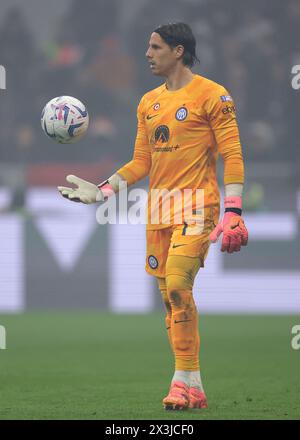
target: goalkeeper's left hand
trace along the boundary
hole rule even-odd
[[[67,175],[66,180],[70,183],[76,185],[76,188],[60,186],[59,185],[58,189],[62,196],[72,201],[77,202],[81,202],[87,204],[91,204],[97,202],[103,201],[104,197],[103,193],[98,187],[98,186],[73,175]]]
[[[210,235],[210,240],[214,243],[218,241],[219,236],[223,233],[221,251],[231,253],[240,251],[241,246],[246,246],[248,241],[248,232],[241,216],[241,209],[233,207],[229,207],[232,197],[225,197],[225,207],[226,209],[222,221],[218,224],[214,230]]]

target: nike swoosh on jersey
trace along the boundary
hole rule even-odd
[[[187,244],[177,244],[179,245],[173,244],[173,246],[171,247],[176,248],[181,246],[185,246]]]
[[[159,115],[157,114],[153,115],[147,115],[146,119],[149,120]]]

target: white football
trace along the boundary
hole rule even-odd
[[[44,131],[50,138],[59,143],[67,144],[75,142],[82,138],[88,128],[89,120],[89,116],[86,108],[84,104],[76,98],[68,96],[61,96],[52,99],[47,103],[42,111],[41,118],[41,124]]]

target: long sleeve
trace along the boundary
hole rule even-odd
[[[150,171],[151,167],[151,152],[149,142],[146,131],[145,120],[145,115],[143,103],[143,97],[139,104],[137,111],[137,132],[135,144],[134,152],[132,160],[119,169],[117,172],[119,174],[126,180],[128,185],[131,185],[142,179],[148,175]]]
[[[218,152],[220,153],[224,161],[224,183],[225,185],[233,183],[244,183],[244,165],[238,127],[236,117],[236,109],[233,101],[227,90],[221,87],[212,92],[207,101],[206,106],[207,115],[216,140]]]

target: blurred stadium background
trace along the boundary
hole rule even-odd
[[[250,235],[250,246],[239,255],[228,257],[220,254],[218,246],[212,246],[206,267],[198,278],[196,297],[202,312],[255,312],[298,313],[300,309],[299,225],[300,207],[300,188],[298,130],[299,92],[291,87],[292,65],[300,63],[298,32],[300,21],[300,3],[296,0],[254,0],[250,2],[211,0],[137,0],[123,1],[73,0],[42,2],[35,0],[2,0],[0,14],[0,64],[6,68],[6,90],[0,90],[0,212],[1,245],[0,250],[0,311],[11,311],[50,308],[60,309],[97,308],[115,311],[146,312],[161,306],[154,282],[144,271],[144,226],[99,226],[95,221],[95,207],[72,206],[58,197],[55,186],[64,183],[65,175],[73,173],[99,183],[131,158],[136,130],[136,107],[142,94],[160,83],[160,79],[152,76],[144,56],[150,33],[158,24],[178,20],[187,21],[195,32],[201,65],[193,70],[225,85],[235,97],[246,166],[245,209]],[[77,97],[87,104],[92,123],[87,135],[80,143],[69,146],[58,145],[47,139],[40,127],[40,111],[49,99],[63,94]],[[219,175],[222,186],[222,171]]]

